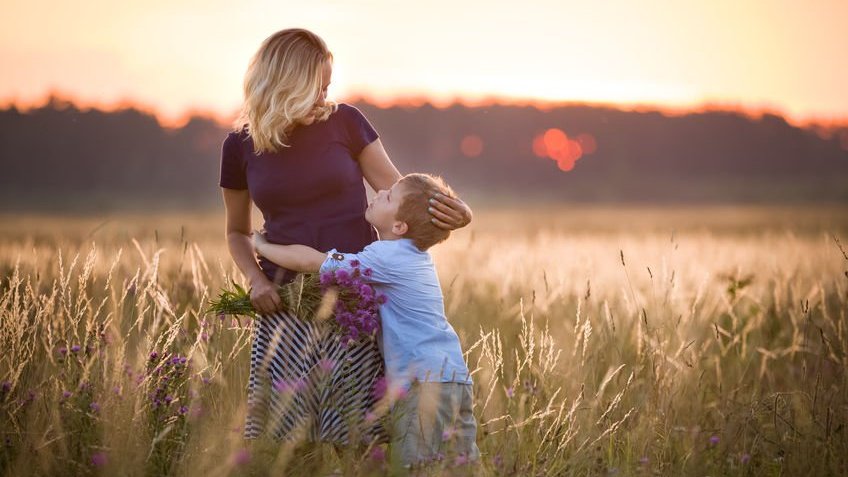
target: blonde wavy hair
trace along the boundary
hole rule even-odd
[[[287,140],[294,127],[309,117],[314,114],[314,121],[325,121],[337,107],[335,103],[326,102],[321,106],[315,107],[322,93],[322,77],[325,63],[332,60],[332,55],[324,41],[317,35],[305,29],[286,29],[277,32],[266,39],[251,60],[244,79],[244,101],[241,113],[234,124],[238,131],[246,127],[253,141],[255,153],[274,152],[288,146]]]

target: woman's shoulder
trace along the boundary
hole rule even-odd
[[[223,142],[223,150],[236,151],[240,150],[246,146],[252,144],[252,142],[246,126],[238,130],[229,131]]]
[[[247,141],[250,137],[246,125],[241,128],[236,130],[231,130],[227,135],[225,139],[225,143],[230,143],[234,144],[239,142],[243,142]]]
[[[350,104],[346,103],[337,103],[336,110],[334,114],[346,119],[354,119],[360,117],[364,117],[363,113],[356,107]]]

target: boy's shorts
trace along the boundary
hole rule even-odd
[[[457,459],[457,462],[470,462],[479,459],[479,450],[476,444],[476,422],[473,415],[472,384],[445,382],[414,382],[406,396],[396,403],[392,411],[392,426],[391,449],[393,460],[408,465],[446,458]]]

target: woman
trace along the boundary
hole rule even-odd
[[[286,29],[266,39],[250,63],[245,78],[243,111],[237,122],[238,131],[229,134],[223,144],[220,179],[226,211],[226,231],[229,250],[236,264],[250,282],[252,306],[262,315],[254,324],[245,437],[254,438],[265,432],[278,439],[300,439],[345,444],[352,440],[381,438],[379,427],[365,425],[363,417],[372,406],[374,382],[382,376],[382,360],[375,343],[344,346],[325,327],[281,312],[281,301],[276,291],[278,284],[291,280],[294,275],[259,256],[258,264],[251,243],[251,200],[262,211],[268,242],[283,244],[301,243],[321,250],[358,251],[376,239],[375,231],[365,220],[366,197],[363,177],[374,190],[387,189],[401,176],[387,155],[375,130],[357,108],[325,101],[332,74],[332,56],[321,38],[305,29]],[[469,224],[472,213],[463,202],[439,196],[433,206],[433,221],[442,228],[453,229]],[[325,384],[316,387],[318,378]]]

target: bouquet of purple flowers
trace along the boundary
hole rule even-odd
[[[318,277],[314,274],[301,274],[292,282],[281,286],[278,291],[284,306],[282,310],[305,319],[323,320],[332,316],[331,326],[335,327],[343,341],[348,344],[365,339],[373,339],[380,328],[379,305],[386,303],[386,297],[373,289],[366,279],[372,272],[369,268],[361,269],[358,261],[351,261],[351,268],[341,268],[323,273]],[[217,299],[210,300],[208,311],[220,315],[244,315],[256,318],[260,317],[252,307],[249,291],[233,282],[233,290],[222,290]]]
[[[379,306],[387,301],[386,296],[376,291],[365,279],[373,273],[370,268],[360,269],[360,262],[353,260],[350,264],[352,269],[340,268],[322,273],[320,277],[320,285],[325,297],[333,295],[335,299],[333,310],[334,320],[340,331],[343,341],[348,344],[367,338],[373,339],[380,328]]]

